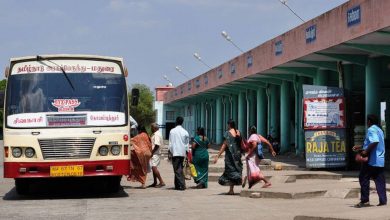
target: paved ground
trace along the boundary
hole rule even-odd
[[[228,189],[219,185],[215,182],[209,182],[209,189],[190,189],[195,184],[191,181],[187,181],[188,191],[172,191],[173,183],[172,167],[167,161],[163,161],[160,168],[168,187],[140,189],[138,183],[130,183],[125,180],[122,181],[123,190],[115,194],[102,194],[98,191],[93,191],[89,185],[81,184],[75,186],[65,184],[60,187],[43,185],[35,187],[34,195],[20,196],[16,194],[12,180],[0,178],[0,219],[92,219],[96,220],[119,219],[227,219],[319,219],[323,218],[350,219],[390,219],[390,207],[371,207],[360,209],[356,209],[352,207],[358,200],[357,198],[344,199],[333,196],[297,199],[285,199],[261,198],[257,199],[246,197],[240,197],[241,187],[236,188],[236,196],[229,196],[224,194]],[[269,191],[290,191],[294,192],[303,191],[312,187],[318,188],[322,186],[339,188],[344,186],[359,188],[356,178],[346,178],[341,180],[321,180],[315,179],[311,182],[307,179],[299,179],[294,183],[288,183],[284,184],[275,182],[274,186]],[[265,171],[265,175],[277,176],[301,174],[309,171]],[[372,204],[378,203],[376,193],[372,192]],[[212,166],[223,166],[223,158],[219,163]],[[253,190],[261,190],[260,185],[256,185]],[[152,179],[148,178],[148,184]]]

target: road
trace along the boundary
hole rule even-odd
[[[122,183],[123,188],[120,192],[113,194],[104,194],[88,183],[66,184],[59,185],[47,183],[43,183],[35,186],[31,195],[21,196],[16,193],[13,180],[0,178],[0,219],[56,219],[87,220],[130,219],[170,219],[183,219],[187,220],[196,219],[292,219],[297,215],[320,216],[341,216],[345,218],[360,219],[365,219],[366,210],[357,210],[351,207],[358,201],[354,199],[319,198],[307,199],[255,199],[238,196],[242,187],[237,188],[236,195],[232,196],[223,194],[229,189],[210,181],[208,189],[191,189],[195,184],[191,181],[187,181],[187,191],[173,191],[173,173],[171,165],[166,161],[162,161],[160,170],[167,186],[163,188],[151,188],[143,189],[139,188],[140,184],[129,182],[123,178]],[[388,207],[369,207],[370,219],[389,219],[390,213]],[[150,176],[147,183],[151,183]],[[374,197],[373,203],[377,202]]]

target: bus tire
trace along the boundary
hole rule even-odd
[[[17,178],[16,180],[15,178],[15,184],[16,192],[20,195],[25,195],[29,193],[29,185],[30,185],[28,180],[26,179],[21,178]]]
[[[106,192],[111,193],[116,193],[120,190],[121,184],[120,186],[121,178],[123,177],[119,176],[111,176],[113,177],[108,177],[107,180],[106,188]]]

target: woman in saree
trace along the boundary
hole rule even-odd
[[[244,179],[242,186],[243,187],[245,187],[247,181],[250,175],[250,170],[248,164],[250,159],[257,166],[259,167],[261,160],[264,159],[263,152],[262,153],[263,144],[267,145],[271,153],[275,158],[276,154],[270,142],[265,138],[259,134],[257,134],[257,130],[255,126],[253,126],[249,128],[250,134],[248,141],[250,147],[247,153],[246,159],[247,165],[247,174]],[[263,184],[262,188],[266,188],[271,186],[272,185],[270,181],[266,179],[262,173],[259,168],[259,172],[260,179],[259,177],[258,181],[254,182],[249,181],[249,188],[250,188],[257,183],[261,181],[264,181],[264,186]]]
[[[197,185],[196,188],[207,188],[208,186],[208,178],[209,156],[208,149],[209,145],[209,141],[207,137],[205,135],[205,131],[203,127],[199,128],[198,127],[197,135],[194,139],[194,143],[192,145],[192,162],[194,165],[196,169],[197,173],[197,177],[194,177],[194,180]]]
[[[231,118],[228,122],[228,131],[225,132],[224,137],[225,139],[218,153],[214,159],[214,163],[217,163],[218,159],[224,151],[225,153],[225,169],[223,175],[219,179],[218,183],[221,185],[226,185],[230,186],[230,190],[228,191],[227,195],[234,195],[234,185],[241,185],[242,181],[242,175],[243,165],[241,159],[241,149],[240,145],[241,143],[241,139],[240,132],[236,128],[235,122]]]
[[[140,126],[138,135],[131,139],[131,141],[133,148],[131,151],[131,167],[130,174],[128,178],[129,181],[137,181],[141,183],[141,188],[146,188],[146,179],[149,167],[149,161],[152,155],[152,145],[149,137],[144,126]]]

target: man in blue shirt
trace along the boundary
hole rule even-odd
[[[362,163],[361,170],[359,176],[359,181],[361,188],[361,195],[360,202],[354,206],[360,209],[360,207],[369,206],[369,195],[370,181],[371,177],[374,180],[379,199],[379,203],[378,206],[382,206],[387,204],[386,186],[384,173],[385,155],[384,133],[378,125],[378,120],[377,116],[373,115],[367,115],[367,126],[368,128],[365,140],[363,146],[354,146],[353,149],[355,151],[360,151],[361,157],[368,157],[368,163]]]

